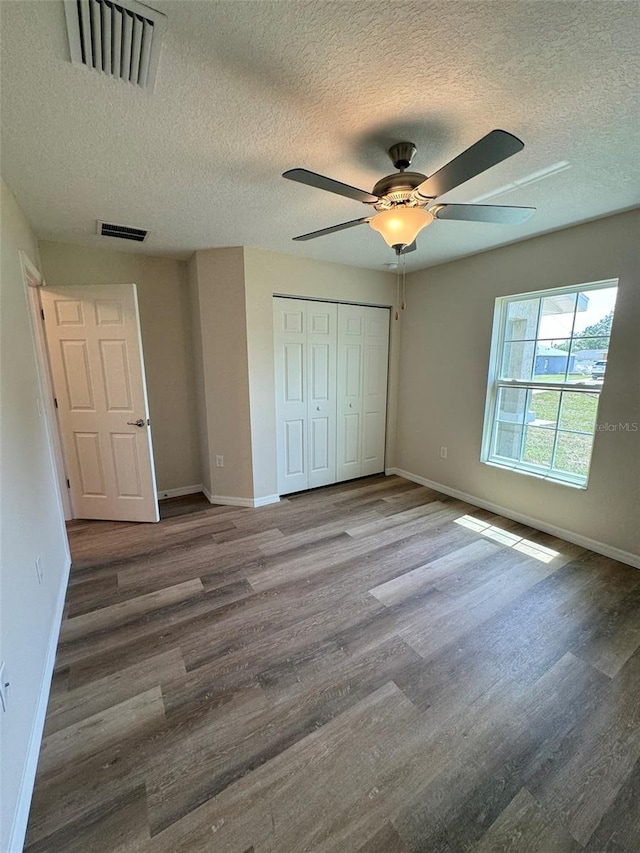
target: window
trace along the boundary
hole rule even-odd
[[[555,480],[584,487],[587,482],[600,393],[605,379],[609,341],[617,292],[616,280],[501,298],[496,303],[482,457],[482,461]]]

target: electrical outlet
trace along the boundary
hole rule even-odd
[[[35,567],[39,585],[43,583],[43,574],[40,554],[35,559]]]
[[[7,711],[8,705],[8,693],[9,683],[5,677],[5,666],[4,662],[0,662],[0,704],[2,711]]]
[[[222,454],[218,454],[215,456],[216,466],[217,467],[224,467],[224,457]]]
[[[447,457],[447,447],[441,445],[440,450],[440,457],[444,459],[448,458]]]

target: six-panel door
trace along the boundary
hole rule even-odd
[[[337,431],[337,480],[341,481],[384,471],[389,335],[389,309],[357,305],[339,304],[338,310],[337,397],[338,416]]]
[[[308,301],[306,305],[307,329],[307,375],[308,379],[307,398],[308,462],[308,487],[317,487],[336,482],[336,389],[335,385],[336,365],[337,304]]]
[[[159,517],[135,285],[43,288],[41,295],[49,354],[74,517],[132,521],[158,521]]]
[[[285,299],[274,299],[274,310],[275,374],[277,422],[278,487],[280,495],[306,489],[308,484],[307,441],[307,389],[306,304],[303,300]]]
[[[356,305],[339,305],[337,373],[338,418],[337,441],[337,480],[341,481],[361,476],[362,472],[363,388],[364,349],[365,345],[365,307]]]
[[[385,465],[385,453],[389,336],[389,310],[370,307],[364,307],[365,335],[363,373],[362,436],[362,477],[384,471]]]

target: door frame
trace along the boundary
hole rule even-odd
[[[66,485],[67,477],[59,426],[55,405],[49,358],[43,325],[40,295],[40,288],[46,286],[44,278],[39,270],[27,255],[21,249],[19,253],[25,296],[28,312],[36,363],[40,396],[37,402],[39,412],[44,419],[49,453],[57,486],[56,494],[62,518],[67,521],[74,517],[69,493]]]

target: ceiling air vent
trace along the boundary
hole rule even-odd
[[[111,237],[138,242],[143,242],[146,238],[148,234],[148,230],[120,225],[103,222],[98,220],[97,223],[97,231],[100,236]]]
[[[119,0],[115,3],[108,0],[64,0],[65,11],[72,63],[83,65],[144,88],[153,89],[155,81],[163,33],[167,21],[164,15],[134,0]]]

